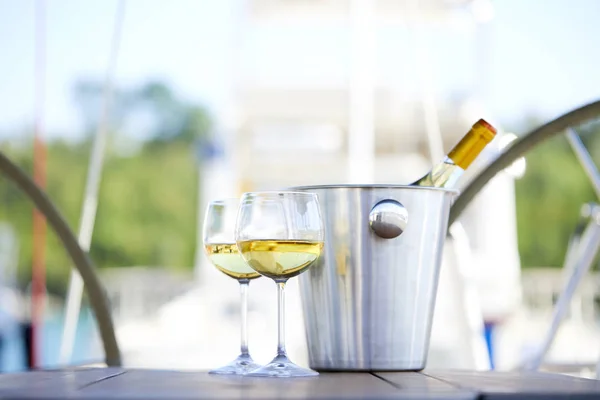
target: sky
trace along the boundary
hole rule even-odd
[[[295,26],[289,24],[250,26],[239,21],[241,0],[127,0],[125,17],[116,73],[117,84],[131,86],[151,78],[161,78],[171,83],[181,95],[204,104],[218,114],[228,103],[235,76],[245,76],[266,84],[325,85],[344,85],[349,73],[349,49],[342,24]],[[600,24],[596,23],[600,13],[600,0],[503,0],[493,1],[494,19],[490,22],[485,43],[490,56],[486,77],[485,104],[499,119],[510,121],[530,112],[549,119],[600,97]],[[70,92],[75,80],[84,77],[102,78],[106,70],[112,29],[117,4],[116,0],[46,0],[47,20],[46,86],[44,124],[47,136],[76,137],[82,125]],[[14,135],[32,123],[34,108],[34,0],[0,0],[0,137]],[[467,28],[450,31],[438,29],[425,30],[425,42],[429,44],[433,69],[431,77],[438,98],[468,90],[476,85],[476,34]],[[395,85],[410,94],[417,90],[416,70],[410,33],[403,26],[388,26],[378,29],[377,80],[381,85]],[[245,45],[239,48],[239,37],[243,37]]]

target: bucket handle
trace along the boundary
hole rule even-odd
[[[373,206],[369,214],[369,225],[371,230],[378,236],[385,239],[392,239],[402,234],[406,228],[408,221],[408,213],[406,208],[398,201],[390,199],[379,201],[379,202]]]

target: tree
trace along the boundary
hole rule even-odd
[[[540,266],[562,266],[565,257],[568,241],[578,221],[581,207],[585,202],[598,201],[587,177],[564,136],[560,135],[541,144],[527,155],[527,171],[524,177],[516,182],[516,198],[519,247],[523,267]],[[600,130],[597,123],[581,128],[582,139],[596,160],[600,158]]]
[[[195,138],[204,136],[210,127],[210,117],[203,107],[178,97],[168,85],[156,81],[131,89],[116,88],[112,111],[110,139],[123,134],[136,113],[149,113],[153,118],[146,127],[149,139],[143,143],[135,155],[124,155],[107,150],[98,202],[98,209],[90,254],[97,267],[158,266],[173,268],[190,268],[193,264],[196,243],[197,174],[198,168],[192,147]],[[48,155],[47,192],[76,233],[78,226],[93,135],[97,128],[102,91],[97,82],[87,80],[78,82],[73,90],[87,134],[84,140],[77,143],[55,140],[47,143]],[[7,180],[0,180],[0,218],[13,224],[20,240],[19,275],[23,288],[30,281],[31,267],[32,205]],[[61,295],[65,293],[71,262],[54,233],[49,229],[46,256],[48,290]],[[30,145],[19,148],[3,143],[4,150],[22,167],[32,173],[32,150]]]
[[[178,96],[168,84],[160,81],[149,81],[137,87],[131,88],[115,88],[112,98],[112,105],[110,110],[111,118],[109,126],[118,131],[126,130],[126,126],[134,119],[144,120],[143,129],[147,131],[145,136],[149,141],[161,143],[178,141],[189,144],[202,137],[210,129],[212,124],[210,116],[204,107],[190,102]],[[95,130],[100,120],[103,102],[103,83],[97,80],[85,79],[77,82],[74,88],[74,97],[79,108],[84,122],[85,131],[89,133]],[[135,129],[139,129],[140,125],[134,123]]]

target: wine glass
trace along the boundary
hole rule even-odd
[[[307,270],[320,255],[323,247],[324,230],[317,195],[313,193],[297,192],[255,192],[244,194],[240,202],[235,235],[238,248],[245,262],[254,270],[262,275],[274,280],[278,289],[278,339],[277,354],[273,360],[263,367],[248,373],[249,376],[295,377],[306,376],[318,376],[317,372],[297,365],[290,361],[286,354],[285,343],[284,287],[288,279],[298,275]]]
[[[260,274],[249,268],[239,254],[234,235],[235,222],[239,204],[239,198],[232,198],[210,202],[207,208],[204,222],[203,237],[205,252],[211,263],[220,271],[226,275],[237,280],[240,284],[241,306],[241,354],[234,360],[225,366],[209,371],[210,374],[243,375],[254,369],[261,367],[255,363],[249,353],[248,348],[247,321],[247,309],[248,289],[250,280],[259,278]]]

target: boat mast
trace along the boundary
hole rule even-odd
[[[43,121],[45,93],[45,43],[46,17],[45,0],[37,0],[35,4],[35,51],[34,84],[35,112],[33,157],[34,181],[38,186],[44,189],[46,185],[46,149],[43,137],[44,126]],[[41,343],[43,328],[43,319],[45,296],[45,252],[46,230],[46,220],[44,215],[35,207],[33,213],[33,239],[31,301],[31,344],[29,364],[32,368],[40,366]]]
[[[108,133],[111,102],[114,88],[114,78],[122,32],[122,28],[125,12],[125,0],[118,0],[107,71],[104,84],[102,113],[94,140],[89,164],[83,203],[82,213],[80,219],[78,242],[84,251],[89,251],[91,243],[97,208],[99,189],[105,149],[106,137]],[[66,364],[70,361],[73,349],[77,324],[80,312],[83,289],[83,281],[77,269],[72,269],[71,274],[65,309],[65,319],[59,357],[59,364]]]

